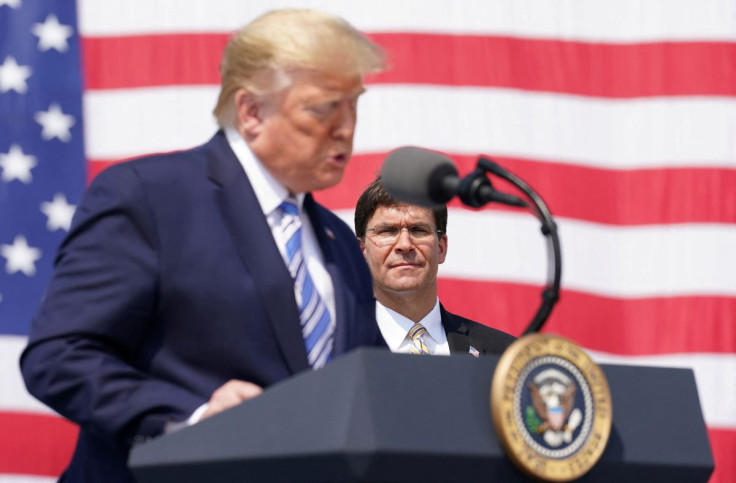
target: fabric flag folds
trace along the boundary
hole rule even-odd
[[[0,482],[4,474],[58,475],[61,467],[59,459],[68,458],[76,429],[72,424],[50,415],[48,410],[25,393],[18,367],[18,357],[24,345],[30,322],[41,298],[50,274],[56,249],[69,227],[74,210],[85,184],[86,171],[83,140],[82,85],[76,6],[73,1],[56,0],[40,2],[0,1],[0,389]]]
[[[219,55],[231,31],[268,9],[291,6],[319,8],[341,15],[386,48],[392,69],[368,80],[368,93],[361,99],[354,156],[343,183],[315,196],[350,223],[358,194],[374,177],[388,151],[408,144],[441,151],[455,160],[462,176],[472,170],[480,153],[490,157],[528,182],[544,197],[559,225],[563,259],[562,297],[544,330],[562,335],[586,347],[599,362],[693,367],[716,464],[714,483],[736,480],[736,221],[736,4],[731,0],[599,0],[573,3],[560,0],[370,1],[185,0],[150,2],[144,0],[66,1],[0,0],[0,368],[0,481],[54,480],[67,464],[76,429],[26,394],[17,365],[32,316],[49,277],[54,255],[86,182],[112,163],[143,154],[191,147],[207,140],[217,127],[211,114],[217,96]],[[449,310],[519,335],[536,310],[546,274],[545,246],[536,219],[523,211],[492,206],[470,211],[454,201],[450,206],[448,259],[440,270],[440,298]],[[495,187],[512,192],[512,187],[493,179]]]

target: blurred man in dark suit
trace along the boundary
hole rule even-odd
[[[235,34],[226,48],[221,64],[222,85],[215,112],[220,129],[208,143],[188,151],[152,156],[114,166],[95,178],[78,209],[70,232],[60,248],[52,281],[32,326],[29,342],[20,362],[29,392],[80,426],[78,445],[63,481],[132,481],[126,462],[131,445],[210,416],[260,394],[265,387],[301,371],[320,368],[337,355],[361,345],[384,345],[376,324],[370,276],[351,229],[312,199],[310,192],[338,184],[351,156],[358,98],[364,92],[363,75],[384,69],[383,51],[340,18],[309,10],[280,10],[263,15]]]

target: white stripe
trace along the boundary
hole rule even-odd
[[[301,225],[297,218],[292,216],[287,217],[283,218],[280,226],[281,230],[285,235],[284,237],[287,241],[290,240],[294,233],[301,228]]]
[[[564,288],[607,296],[628,297],[694,295],[715,295],[736,296],[736,225],[701,224],[616,227],[557,218],[562,253],[562,284]],[[531,214],[491,211],[475,212],[463,209],[451,209],[448,218],[448,258],[440,268],[440,276],[463,279],[508,281],[521,283],[540,284],[546,282],[547,260],[546,242],[540,231],[540,224]],[[353,211],[339,211],[342,219],[352,227]]]
[[[302,296],[302,289],[305,277],[306,270],[302,269],[300,273],[299,268],[304,267],[301,265],[296,268],[296,276],[294,276],[294,272],[291,271],[293,267],[288,267],[294,281],[295,298],[296,304],[298,309],[300,309],[303,303]]]
[[[311,332],[314,326],[319,319],[319,317],[314,317],[314,312],[321,309],[320,316],[326,309],[325,304],[318,304],[321,300],[313,284],[311,295],[304,310],[300,315],[300,319],[303,326],[302,331],[303,338],[306,339]]]
[[[403,145],[416,145],[451,153],[486,154],[575,163],[584,166],[629,169],[668,166],[736,166],[736,98],[651,98],[628,100],[615,100],[490,88],[455,88],[431,86],[372,85],[361,102],[355,145],[355,152],[385,152]],[[186,148],[207,140],[216,128],[210,112],[217,94],[217,86],[204,87],[179,87],[86,92],[84,99],[87,153],[90,159],[117,159],[140,154]]]
[[[37,400],[27,392],[20,373],[19,362],[20,356],[27,343],[27,338],[19,336],[0,335],[0,367],[4,368],[0,372],[0,411],[15,411],[20,410],[31,413],[54,414],[50,409]]]
[[[589,0],[582,2],[566,0],[465,0],[461,2],[448,0],[300,0],[219,0],[211,3],[198,0],[105,0],[83,0],[79,2],[80,31],[86,36],[128,35],[162,32],[228,32],[236,29],[267,10],[286,7],[315,8],[340,15],[361,30],[369,31],[455,33],[506,35],[618,42],[651,41],[665,39],[736,39],[736,3],[730,0]]]
[[[314,362],[310,362],[314,369],[317,369],[325,365],[327,359],[331,353],[333,348],[334,343],[332,338],[330,338],[327,345],[324,350],[320,355]]]
[[[607,99],[493,88],[463,88],[403,85],[371,85],[359,112],[360,118],[356,136],[356,151],[382,152],[404,145],[417,145],[452,153],[487,154],[569,162],[584,166],[620,168],[658,167],[664,165],[736,165],[736,98],[677,98]]]
[[[309,360],[310,364],[314,364],[314,362],[319,354],[326,351],[323,350],[331,339],[329,330],[331,326],[328,319],[328,326],[325,327],[324,330],[309,353]]]
[[[23,475],[4,474],[0,474],[0,483],[54,483],[58,481],[58,478],[41,476]]]
[[[332,317],[328,322],[328,324],[325,328],[323,333],[315,346],[312,350],[312,353],[319,352],[322,354],[315,362],[317,362],[324,356],[326,359],[332,351],[334,344],[334,338],[333,336],[336,325]]]
[[[294,257],[289,264],[288,267],[289,270],[295,280],[295,285],[300,292],[305,277],[305,273],[299,273],[302,272],[306,272],[306,267],[303,261],[303,254],[302,250],[298,250],[294,255]]]
[[[692,368],[694,372],[704,418],[708,426],[713,427],[736,429],[736,372],[736,354],[711,354],[707,353],[677,354],[672,354],[657,356],[619,356],[601,352],[589,351],[590,356],[599,363],[640,365],[645,366],[679,367]]]
[[[203,87],[190,86],[175,88],[155,88],[103,91],[85,91],[83,102],[86,153],[88,159],[119,159],[144,154],[184,149],[203,143],[213,135],[217,127],[211,112],[216,102],[218,91],[217,87]]]
[[[314,296],[309,300],[315,300],[315,307],[313,307],[314,313],[305,311],[302,318],[303,327],[302,332],[303,338],[306,340],[312,333],[316,326],[321,320],[325,313],[329,314],[327,311],[326,306],[322,303],[318,303],[322,301],[318,296]],[[316,291],[312,292],[316,294]]]

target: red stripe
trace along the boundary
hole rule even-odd
[[[385,82],[506,87],[519,89],[618,98],[667,95],[736,95],[736,43],[718,42],[671,42],[636,44],[611,44],[576,42],[556,40],[462,35],[400,34],[379,34],[371,36],[387,49],[393,69],[377,78],[375,82]]]
[[[626,299],[605,297],[563,289],[560,298],[543,330],[566,336],[589,349],[627,356],[678,353],[736,353],[736,297],[692,296]],[[540,303],[541,291],[539,287],[510,283],[439,278],[438,283],[439,296],[447,310],[519,336],[532,319]]]
[[[736,204],[726,201],[736,199],[736,169],[720,168],[674,168],[627,170],[615,170],[583,167],[568,164],[498,157],[494,159],[502,166],[527,182],[541,195],[555,216],[616,225],[632,225],[674,223],[736,223]],[[386,154],[371,154],[354,156],[342,182],[336,187],[317,194],[317,198],[331,209],[353,209],[361,192],[380,170]],[[452,155],[463,177],[475,167],[477,157]],[[496,189],[512,192],[516,190],[502,181],[491,178]],[[454,206],[460,206],[458,201],[453,201]]]
[[[94,38],[82,38],[82,48],[85,89],[107,89],[175,85],[196,85],[219,84],[219,73],[218,66],[222,51],[229,37],[223,34],[201,34],[156,35]]]
[[[12,412],[0,412],[0,473],[10,473],[49,476],[59,476],[67,466],[71,458],[78,433],[77,426],[65,420],[55,416]]]
[[[676,95],[736,96],[736,42],[671,42],[636,44],[608,44],[493,36],[441,35],[410,33],[383,33],[369,35],[386,48],[391,66],[389,71],[370,80],[374,83],[404,83],[500,87],[616,98]],[[90,89],[104,89],[172,85],[219,84],[218,62],[229,35],[218,33],[112,37],[86,37],[82,42],[86,87]]]
[[[108,167],[118,163],[120,161],[106,161],[92,160],[88,160],[86,167],[87,167],[87,183],[91,182],[99,173]]]
[[[736,429],[727,429],[709,428],[708,432],[715,463],[715,471],[708,483],[733,483],[736,479]]]
[[[727,202],[736,198],[736,169],[720,168],[673,168],[630,170],[597,169],[553,162],[547,162],[498,157],[494,159],[505,168],[529,183],[543,198],[555,216],[615,225],[636,225],[682,223],[736,223],[736,203]],[[334,188],[317,193],[316,198],[330,209],[338,210],[353,209],[360,194],[379,172],[385,157],[384,153],[354,156],[342,182]],[[468,156],[453,156],[462,177],[473,170],[477,158]],[[114,162],[92,159],[88,164],[89,181]],[[517,192],[504,181],[491,178],[495,188],[512,193]],[[462,206],[457,200],[453,200],[451,206]],[[494,205],[486,208],[499,208]]]
[[[18,413],[0,413],[0,426],[4,430],[0,432],[0,474],[22,474],[46,476],[59,476],[70,460],[77,434],[77,427],[67,421],[57,417]],[[715,463],[715,471],[709,483],[721,483],[732,482],[736,477],[736,461],[733,457],[736,452],[736,430],[713,428],[709,428],[708,432]]]

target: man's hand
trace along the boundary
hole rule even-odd
[[[201,420],[235,406],[244,401],[260,395],[263,391],[262,387],[246,381],[232,379],[214,391],[208,403],[208,408],[202,415],[200,419]]]

